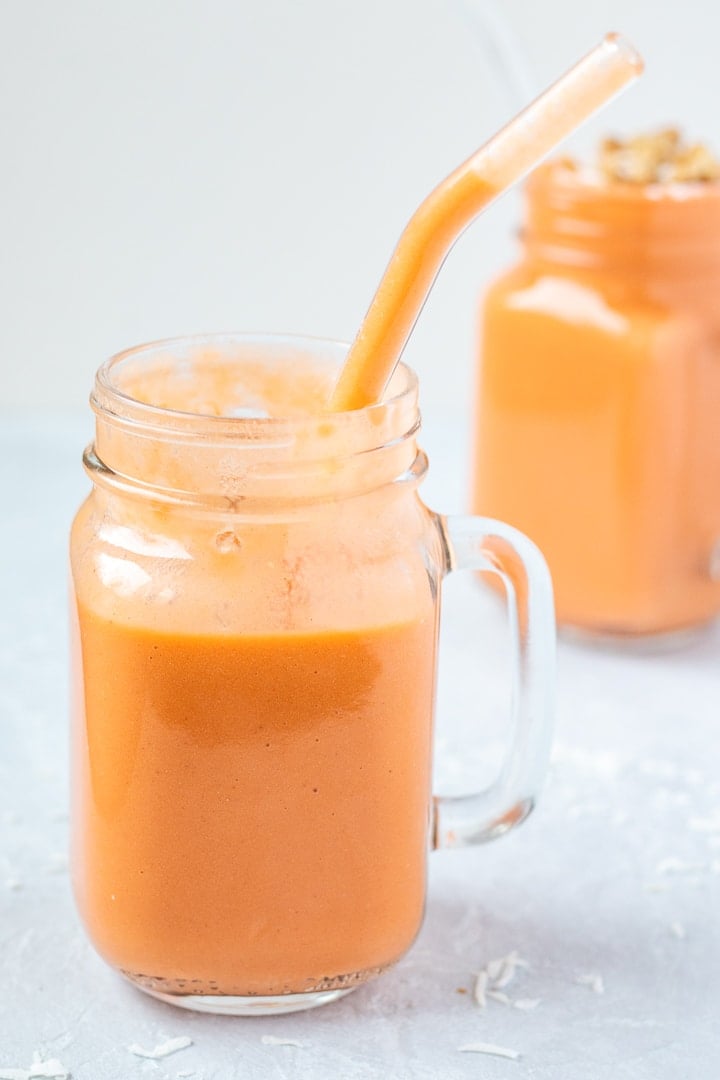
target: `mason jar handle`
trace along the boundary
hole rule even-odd
[[[511,714],[512,722],[511,742],[497,779],[488,788],[476,794],[457,797],[434,796],[432,843],[433,849],[479,844],[502,835],[525,820],[535,805],[549,761],[553,721],[555,669],[555,625],[552,586],[546,562],[537,547],[519,531],[503,523],[479,517],[437,518],[446,553],[445,574],[459,569],[494,573],[502,580],[506,595],[514,661]]]

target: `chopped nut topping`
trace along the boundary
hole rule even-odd
[[[642,135],[626,140],[607,138],[600,144],[599,163],[602,172],[607,180],[639,184],[681,182],[706,182],[720,179],[720,163],[704,144],[685,144],[679,131],[673,127],[650,134]]]
[[[720,179],[720,163],[703,144],[695,144],[677,155],[671,165],[670,179],[676,181],[710,181]]]

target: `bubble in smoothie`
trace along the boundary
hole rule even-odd
[[[271,414],[265,409],[252,408],[240,406],[236,406],[227,409],[224,414],[231,418],[248,419],[269,419]]]

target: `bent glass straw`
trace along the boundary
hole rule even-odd
[[[338,378],[329,403],[330,411],[342,411],[360,408],[380,400],[445,257],[466,226],[499,195],[524,176],[573,131],[643,72],[643,60],[631,44],[619,34],[611,34],[513,119],[430,193],[409,221],[400,238]]]

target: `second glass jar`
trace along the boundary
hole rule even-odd
[[[709,620],[720,611],[720,364],[720,183],[637,185],[599,182],[563,161],[541,167],[528,181],[522,260],[492,284],[483,302],[475,425],[473,512],[501,517],[530,535],[544,552],[553,575],[559,623],[594,633],[633,636],[673,632]]]

